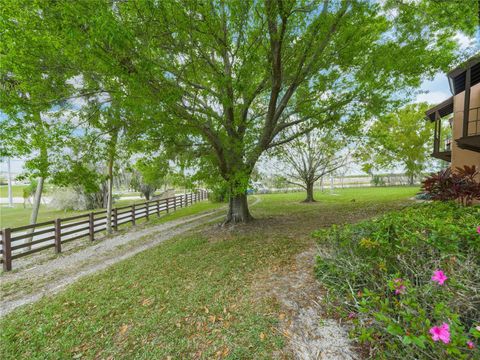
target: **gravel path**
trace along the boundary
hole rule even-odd
[[[0,281],[1,296],[0,303],[0,316],[4,316],[19,306],[37,301],[44,296],[54,294],[82,277],[102,270],[116,263],[157,245],[164,241],[189,231],[203,224],[222,219],[225,209],[221,208],[207,213],[171,221],[158,225],[133,228],[121,235],[110,237],[81,249],[73,250],[39,264],[26,263],[20,264],[17,271],[2,274]]]

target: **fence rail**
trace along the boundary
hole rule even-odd
[[[106,230],[107,218],[107,211],[103,210],[85,214],[52,220],[40,223],[12,228],[3,228],[1,232],[0,261],[3,265],[3,271],[10,271],[12,267],[12,261],[19,258],[48,249],[54,248],[56,253],[61,253],[62,244],[82,238],[88,237],[90,241],[95,241],[95,234]],[[111,220],[112,230],[117,231],[120,225],[131,223],[135,225],[136,221],[143,218],[148,220],[150,216],[159,216],[163,213],[168,213],[177,209],[191,205],[196,202],[208,199],[208,191],[200,190],[195,192],[168,198],[151,200],[140,204],[133,204],[112,209]]]

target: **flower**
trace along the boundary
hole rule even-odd
[[[450,336],[449,325],[446,323],[444,323],[440,326],[436,326],[432,327],[429,331],[432,337],[433,342],[434,341],[439,341],[439,340],[446,344],[450,343]]]
[[[443,285],[444,283],[448,278],[442,270],[437,269],[437,270],[434,271],[434,275],[432,276],[431,280],[435,282],[438,282],[439,285]]]
[[[395,279],[394,278],[395,290],[395,295],[404,294],[406,290],[406,286],[403,283],[403,279],[399,278]]]
[[[353,319],[357,317],[357,314],[353,312],[350,312],[348,315],[348,319]]]
[[[478,327],[477,325],[475,329],[480,332],[480,325]]]
[[[480,235],[480,226],[478,226],[477,229],[477,233],[479,233]]]
[[[471,341],[467,341],[467,346],[469,349],[473,349],[475,346],[475,344]]]

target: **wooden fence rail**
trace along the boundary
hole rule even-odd
[[[86,237],[91,241],[95,241],[95,234],[106,230],[107,216],[107,210],[101,210],[71,217],[61,218],[32,225],[27,225],[14,228],[2,228],[1,233],[0,261],[3,265],[3,271],[10,271],[12,267],[12,261],[19,258],[51,248],[57,253],[61,252],[62,244]],[[159,217],[162,213],[168,213],[177,209],[191,205],[196,202],[208,199],[208,191],[200,190],[195,192],[168,198],[151,200],[140,204],[134,204],[112,209],[111,225],[113,230],[117,231],[120,225],[130,223],[134,226],[137,220],[155,215]]]

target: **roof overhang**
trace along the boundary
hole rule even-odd
[[[464,73],[465,73],[468,68],[471,68],[480,63],[480,53],[478,53],[472,57],[455,68],[447,73],[447,77],[451,93],[455,95],[456,94],[458,93],[455,88],[455,79],[459,77]]]
[[[431,121],[435,121],[436,119],[436,113],[438,112],[441,118],[442,117],[443,117],[453,113],[453,96],[443,102],[430,109],[426,111],[426,115],[427,119]]]
[[[448,72],[447,75],[451,79],[457,76],[462,73],[467,69],[479,63],[480,63],[480,53],[478,53],[454,69]]]

